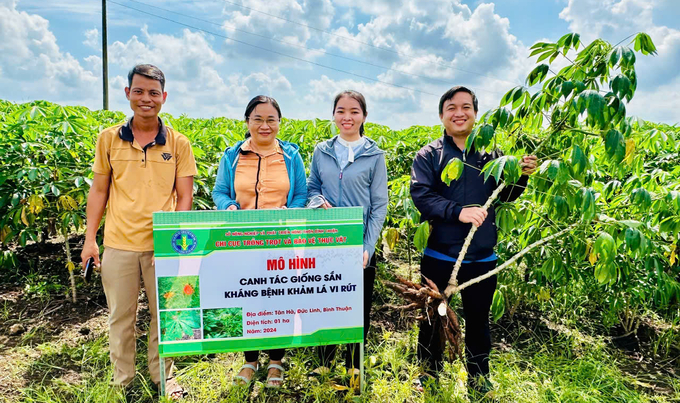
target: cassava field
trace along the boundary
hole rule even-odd
[[[680,226],[680,129],[628,116],[625,107],[637,91],[636,58],[654,56],[655,47],[647,35],[640,33],[630,42],[614,46],[601,40],[582,45],[577,34],[564,35],[557,43],[538,43],[532,49],[538,65],[527,77],[527,86],[509,89],[496,108],[481,115],[468,143],[478,148],[500,147],[506,155],[479,173],[512,186],[519,176],[518,156],[537,153],[540,166],[519,201],[497,205],[499,263],[512,262],[502,271],[493,306],[491,377],[498,402],[680,402],[680,268],[677,261]],[[79,276],[79,259],[95,143],[98,132],[125,119],[125,114],[40,102],[22,104],[0,101],[0,330],[0,402],[116,402],[123,396],[107,384],[112,375],[108,357],[107,309],[99,277],[86,285]],[[423,394],[411,388],[421,369],[415,355],[419,311],[397,309],[405,301],[379,281],[400,278],[419,279],[418,261],[430,231],[409,199],[409,169],[416,150],[441,134],[441,127],[414,126],[400,131],[369,123],[366,131],[387,153],[390,193],[388,216],[378,250],[379,266],[366,359],[367,391],[362,397],[346,391],[351,382],[340,364],[326,377],[309,381],[306,373],[318,365],[312,348],[288,350],[285,386],[278,391],[263,388],[264,369],[252,389],[231,386],[242,360],[240,353],[178,358],[178,380],[189,390],[188,402],[311,402],[315,401],[436,402],[467,401],[465,368],[459,360],[448,364],[438,384],[428,384]],[[162,114],[163,121],[190,137],[198,165],[194,209],[213,209],[210,195],[222,150],[244,136],[244,122],[227,118],[197,119]],[[280,137],[298,144],[307,165],[316,143],[333,135],[334,127],[328,120],[283,120]],[[145,295],[139,295],[138,368],[133,401],[146,402],[157,400],[150,386],[145,354],[148,317]],[[239,332],[238,326],[215,316],[214,333]],[[528,246],[568,227],[567,233],[516,257]],[[462,162],[452,160],[443,177],[455,181]],[[462,316],[456,292],[450,306]]]

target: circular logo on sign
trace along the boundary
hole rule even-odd
[[[188,254],[194,251],[197,245],[197,238],[191,231],[181,230],[175,233],[172,238],[172,246],[175,251],[181,254]]]

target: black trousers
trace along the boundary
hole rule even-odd
[[[273,349],[265,351],[269,356],[269,360],[280,361],[284,357],[285,353],[285,349]],[[256,351],[246,351],[244,352],[246,362],[253,362],[258,361],[259,355],[259,351],[255,350]]]
[[[370,314],[372,303],[372,297],[374,286],[374,282],[376,274],[376,258],[374,253],[374,255],[364,271],[364,346],[367,338],[370,325]],[[347,345],[345,356],[345,363],[348,368],[360,368],[360,347],[359,343],[352,343]],[[317,347],[317,352],[322,366],[329,367],[331,362],[334,358],[338,347],[337,345],[327,345]]]
[[[491,347],[491,340],[489,326],[489,313],[497,283],[497,277],[493,276],[481,282],[461,290],[461,295],[465,319],[465,343],[466,365],[470,379],[479,375],[487,375],[489,371],[488,359]],[[419,358],[431,372],[441,371],[442,367],[443,350],[440,335],[440,322],[436,321],[431,323],[426,320],[421,323],[418,341],[417,354]],[[454,263],[441,260],[428,256],[423,256],[421,263],[421,275],[433,281],[442,292],[446,287],[453,270]],[[464,263],[458,274],[458,283],[460,284],[493,270],[496,265],[496,261],[480,262]]]

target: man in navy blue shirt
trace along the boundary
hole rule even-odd
[[[455,262],[472,225],[478,227],[458,274],[459,285],[495,269],[497,257],[493,251],[497,241],[494,206],[485,211],[481,207],[498,185],[492,177],[486,183],[481,171],[485,164],[500,156],[499,152],[495,150],[490,153],[473,149],[465,150],[466,139],[473,130],[478,110],[478,102],[474,92],[465,87],[457,86],[447,91],[440,99],[439,115],[444,127],[443,136],[422,148],[414,158],[411,177],[411,196],[423,219],[431,222],[432,230],[421,263],[421,276],[431,279],[442,292],[449,282]],[[498,279],[494,276],[461,291],[465,321],[465,346],[468,381],[476,390],[486,393],[491,387],[488,377],[489,369],[488,359],[491,346],[489,326],[489,312]],[[423,362],[432,376],[442,368],[442,344],[439,334],[439,324],[425,321],[420,326],[418,356]],[[524,156],[521,163],[523,173],[516,186],[509,186],[502,191],[498,199],[505,202],[515,200],[522,192],[527,183],[528,177],[536,168],[536,156]],[[460,178],[447,185],[441,180],[441,173],[450,159],[455,157],[464,161],[464,169]]]

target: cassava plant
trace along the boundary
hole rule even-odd
[[[566,34],[555,43],[537,43],[530,49],[540,64],[527,76],[527,86],[514,88],[503,96],[499,107],[484,114],[466,142],[466,149],[485,149],[502,147],[507,154],[487,164],[481,171],[485,180],[495,180],[499,186],[482,207],[486,210],[497,203],[496,197],[505,186],[515,186],[522,173],[518,155],[535,154],[541,163],[521,199],[530,201],[520,209],[508,209],[497,217],[499,228],[512,234],[514,251],[494,271],[458,285],[457,275],[477,228],[473,225],[463,245],[446,290],[438,290],[426,279],[429,286],[417,286],[404,279],[387,284],[411,302],[406,308],[420,308],[429,321],[434,315],[444,322],[442,340],[448,340],[450,357],[460,357],[460,328],[448,301],[451,295],[521,262],[527,269],[526,277],[548,284],[577,280],[594,283],[616,297],[607,308],[623,313],[628,330],[637,328],[630,318],[631,304],[638,305],[660,293],[664,304],[680,298],[680,287],[675,266],[677,238],[680,228],[677,181],[669,188],[662,189],[651,176],[647,156],[669,146],[669,136],[652,133],[657,143],[650,144],[644,125],[626,115],[626,104],[632,99],[636,89],[635,51],[647,55],[657,53],[649,35],[638,33],[633,40],[634,50],[625,45],[613,46],[599,38],[583,48],[578,34]],[[466,162],[453,158],[442,171],[442,179],[447,185],[460,177]],[[494,318],[504,309],[502,293],[498,289],[494,298]],[[558,58],[567,66],[555,72],[550,65]],[[648,292],[638,284],[657,282]],[[529,87],[542,83],[541,88],[532,94]],[[584,267],[591,275],[583,275]]]

